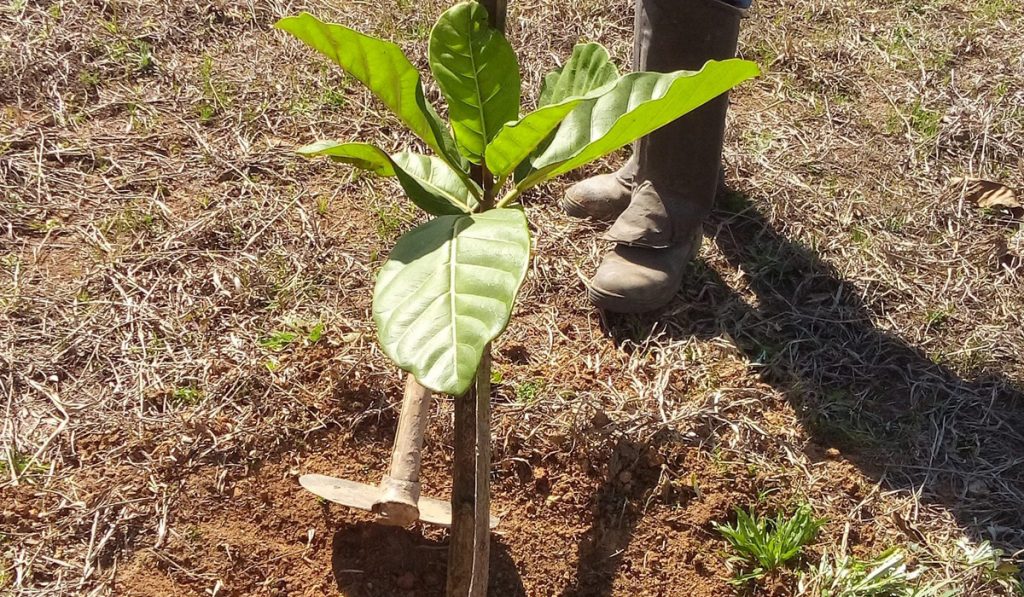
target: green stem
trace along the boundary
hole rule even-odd
[[[520,181],[517,185],[497,202],[496,207],[501,208],[506,207],[517,199],[523,192],[540,184],[551,178],[549,174],[554,167],[550,166],[545,169],[535,171],[524,179]]]
[[[477,201],[482,200],[483,194],[482,190],[475,182],[471,175],[466,173],[460,166],[449,163],[448,165],[453,169]]]
[[[504,186],[508,179],[508,174],[500,176],[491,189],[491,193],[497,196],[497,194]]]
[[[517,187],[514,188],[505,195],[495,204],[495,208],[502,208],[506,207],[517,199],[521,193],[520,189]]]

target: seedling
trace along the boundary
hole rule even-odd
[[[529,264],[531,237],[519,199],[530,189],[620,149],[758,74],[758,66],[743,60],[710,61],[698,72],[620,74],[604,48],[594,43],[577,45],[564,66],[545,76],[537,110],[521,117],[521,81],[516,53],[501,32],[499,9],[492,20],[483,4],[464,1],[443,13],[429,34],[428,55],[429,70],[448,105],[450,127],[425,97],[422,77],[397,45],[303,13],[275,24],[333,61],[377,96],[433,152],[431,156],[408,150],[393,153],[366,142],[321,141],[298,150],[305,156],[322,156],[397,180],[410,201],[432,217],[401,236],[378,273],[373,296],[373,314],[382,351],[426,389],[456,396],[452,544],[453,557],[463,544],[474,551],[472,595],[486,587],[486,572],[481,581],[476,565],[486,570],[489,437],[490,344],[504,331]],[[419,449],[424,425],[422,401],[411,401],[408,385],[391,472],[385,480],[408,481],[418,498]],[[415,457],[401,463],[399,449],[416,451]],[[449,592],[452,568],[461,565],[450,559]]]
[[[373,296],[373,314],[381,346],[391,359],[429,389],[461,397],[470,389],[487,346],[504,330],[528,265],[531,242],[526,218],[518,202],[525,191],[602,157],[667,124],[759,73],[755,64],[742,60],[710,61],[701,71],[641,72],[620,76],[604,48],[594,43],[577,45],[565,66],[545,76],[538,109],[520,118],[520,75],[516,55],[505,37],[488,25],[486,8],[476,2],[460,3],[442,14],[429,37],[429,64],[437,84],[449,105],[451,129],[425,99],[421,76],[395,44],[364,35],[341,25],[325,23],[307,13],[282,19],[276,25],[331,59],[371,90],[436,154],[426,155],[407,150],[391,154],[366,142],[321,141],[301,148],[299,154],[325,157],[396,179],[411,201],[433,218],[402,236],[378,274]]]
[[[759,578],[799,556],[804,546],[813,540],[824,523],[823,519],[815,518],[809,506],[801,506],[790,518],[780,514],[774,518],[762,517],[740,509],[736,510],[737,519],[735,525],[723,524],[716,524],[715,528],[727,541],[735,553],[730,559],[745,570],[735,577],[735,581],[741,584],[753,579]]]
[[[516,401],[521,404],[526,405],[531,405],[536,401],[542,392],[544,385],[543,381],[528,381],[521,384],[516,387]]]
[[[316,344],[322,337],[325,330],[325,325],[319,321],[315,323],[294,320],[287,323],[289,330],[276,330],[259,339],[259,345],[265,349],[275,352],[279,352],[291,345],[304,340],[310,344]]]
[[[325,328],[324,324],[322,322],[318,322],[309,329],[306,339],[309,343],[314,344],[318,342],[322,338]]]
[[[280,351],[301,337],[298,333],[290,331],[276,331],[259,340],[259,343],[262,347],[272,351]]]
[[[203,397],[203,392],[195,387],[188,386],[186,387],[179,387],[174,389],[171,396],[174,403],[181,405],[194,405],[199,403]]]

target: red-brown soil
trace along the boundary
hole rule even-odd
[[[755,489],[763,483],[740,466],[710,462],[706,454],[671,439],[657,437],[646,447],[608,436],[597,452],[601,462],[558,455],[498,459],[492,507],[503,519],[493,536],[490,595],[685,595],[711,597],[734,594],[719,538],[711,522],[728,520],[733,506],[755,500]],[[341,594],[357,596],[442,595],[447,554],[446,531],[432,528],[397,529],[373,523],[370,516],[323,501],[304,491],[297,482],[299,472],[316,472],[374,483],[388,458],[387,429],[366,428],[352,433],[323,433],[300,449],[288,450],[265,462],[252,464],[249,474],[219,480],[201,471],[187,480],[175,507],[174,532],[159,551],[143,550],[116,576],[115,593],[130,595],[200,595],[217,587],[217,595],[309,595]],[[425,494],[444,494],[450,464],[445,447],[428,441],[425,469]],[[826,462],[836,492],[856,497],[860,484],[841,462]]]

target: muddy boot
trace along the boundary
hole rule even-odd
[[[723,95],[638,141],[635,150],[637,171],[629,204],[604,237],[617,245],[604,258],[589,286],[588,295],[597,307],[613,312],[632,313],[654,310],[670,302],[679,289],[685,267],[698,251],[702,237],[702,222],[710,211],[717,191],[728,97]],[[639,69],[649,71],[699,70],[707,60],[732,58],[735,54],[740,20],[745,10],[723,0],[636,0],[635,48]]]
[[[571,216],[579,218],[588,218],[600,221],[613,221],[629,206],[637,170],[637,159],[632,157],[617,172],[598,175],[576,183],[569,188],[559,203],[564,212]]]

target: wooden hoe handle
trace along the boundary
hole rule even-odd
[[[382,523],[399,526],[407,526],[419,519],[420,475],[421,455],[424,436],[430,415],[431,391],[419,384],[413,375],[408,374],[393,449],[389,474],[383,478],[380,485],[381,495],[373,507],[373,511],[379,515]]]

